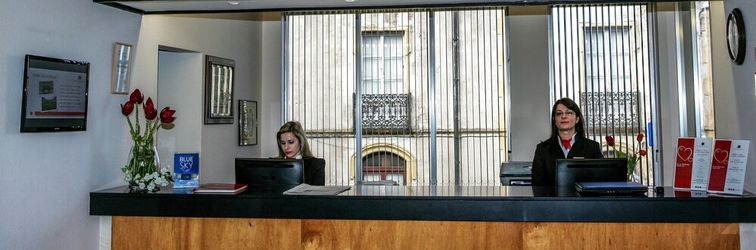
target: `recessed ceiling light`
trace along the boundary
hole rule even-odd
[[[227,2],[229,5],[233,5],[234,6],[239,5],[239,2],[235,1],[231,1]]]
[[[347,2],[355,2],[355,0],[344,0]]]

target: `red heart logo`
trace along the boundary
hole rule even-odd
[[[717,148],[716,150],[715,148],[714,157],[715,161],[720,164],[726,164],[728,161],[729,156],[729,152],[726,150],[722,150],[724,149]]]
[[[692,160],[692,150],[693,149],[682,146],[679,146],[677,150],[677,156],[679,160],[687,162],[691,162]]]

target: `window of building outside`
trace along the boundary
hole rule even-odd
[[[362,35],[362,74],[361,97],[360,101],[362,109],[362,134],[407,134],[411,132],[410,94],[406,92],[406,84],[404,74],[405,64],[404,31],[387,31],[365,31]]]
[[[499,166],[505,159],[506,145],[505,92],[506,66],[505,7],[481,7],[474,8],[359,10],[300,12],[284,12],[285,73],[284,98],[285,120],[299,120],[306,129],[313,153],[327,160],[326,183],[337,185],[353,184],[357,181],[385,178],[407,185],[500,185]],[[368,160],[382,149],[390,149],[391,156],[403,159],[404,163],[384,165],[387,161]]]
[[[403,46],[403,32],[363,32],[362,39],[363,48],[362,91],[363,94],[400,94],[404,93],[403,58],[404,51]]]
[[[600,4],[596,5],[556,5],[551,7],[552,59],[552,101],[568,96],[579,104],[583,112],[585,121],[586,137],[601,143],[605,157],[617,157],[616,150],[636,155],[641,148],[650,153],[640,161],[633,171],[633,178],[648,185],[653,185],[653,152],[648,150],[647,137],[641,142],[636,140],[638,133],[647,135],[651,120],[651,85],[650,70],[653,66],[649,38],[647,6],[643,4]],[[617,147],[610,147],[605,140],[605,136],[614,136]]]
[[[506,95],[504,91],[506,72],[505,8],[485,8],[453,9],[356,10],[285,13],[285,70],[284,99],[285,119],[301,121],[308,132],[314,153],[328,161],[326,180],[328,184],[342,185],[377,177],[370,168],[375,161],[365,161],[373,152],[360,149],[385,147],[400,150],[405,161],[403,185],[500,185],[498,167],[506,158]],[[609,4],[605,5],[555,5],[550,7],[552,98],[569,97],[578,102],[583,109],[588,137],[600,142],[607,157],[615,156],[614,149],[635,153],[639,148],[648,149],[647,139],[639,143],[635,139],[638,133],[648,134],[651,122],[652,86],[650,71],[654,64],[649,34],[649,19],[646,4]],[[704,136],[713,136],[710,73],[708,1],[695,4],[697,35],[699,88],[702,102],[706,103],[699,117]],[[653,185],[653,149],[639,164],[634,173],[644,184]],[[609,148],[604,139],[608,135],[614,136],[618,146]]]
[[[403,185],[406,183],[405,176],[406,167],[405,166],[405,160],[396,154],[385,152],[379,152],[371,153],[363,157],[363,173],[364,181],[384,181],[389,180],[394,181],[399,185]]]

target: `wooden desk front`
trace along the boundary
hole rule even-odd
[[[665,195],[650,193],[650,197],[578,197],[541,190],[537,187],[400,187],[362,186],[337,196],[284,196],[275,191],[257,192],[253,190],[237,195],[212,195],[174,194],[170,188],[155,194],[127,194],[122,187],[90,193],[90,215],[112,215],[112,249],[428,249],[620,249],[629,248],[654,249],[739,249],[739,222],[756,222],[756,197],[749,195],[742,197],[708,197],[705,193],[665,190]]]

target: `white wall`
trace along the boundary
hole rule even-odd
[[[527,39],[510,39],[509,44],[510,90],[508,94],[511,99],[511,122],[510,126],[511,144],[511,161],[532,161],[536,145],[550,136],[550,115],[552,103],[550,99],[549,52],[548,48],[549,44],[548,21],[548,8],[543,6],[535,7],[511,7],[508,19],[508,37],[518,37]]]
[[[276,133],[283,124],[282,110],[281,78],[282,80],[281,71],[283,61],[281,59],[282,49],[281,42],[282,44],[280,15],[274,14],[266,14],[262,26],[262,38],[263,48],[259,52],[261,57],[266,59],[262,66],[262,83],[260,88],[255,90],[255,93],[261,93],[262,97],[258,103],[259,116],[258,121],[261,126],[258,131],[258,146],[261,147],[262,156],[278,156]]]
[[[89,192],[110,184],[115,181],[122,183],[120,167],[124,162],[128,150],[125,142],[127,127],[119,106],[126,96],[110,94],[110,86],[113,46],[115,41],[136,44],[141,21],[141,16],[89,1],[75,0],[27,0],[23,1],[4,1],[0,10],[0,84],[0,100],[4,101],[0,108],[0,131],[0,171],[0,249],[98,249],[99,217],[89,215]],[[89,82],[88,129],[84,132],[19,134],[24,60],[24,54],[31,54],[91,62]]]
[[[756,122],[756,92],[754,78],[756,71],[756,62],[754,49],[756,41],[756,7],[751,0],[724,0],[725,19],[733,8],[739,8],[743,14],[746,31],[746,40],[745,59],[743,65],[728,64],[721,67],[731,67],[732,83],[725,80],[714,82],[714,88],[717,137],[726,138],[746,139],[751,140],[750,155],[747,167],[745,189],[756,193],[756,147],[752,145],[756,142],[756,130],[754,126]],[[724,48],[713,52],[727,54],[726,45]],[[725,41],[725,36],[713,38]],[[722,20],[719,27],[726,27]],[[727,77],[726,69],[723,78]]]
[[[143,17],[135,59],[132,83],[139,87],[145,95],[155,96],[157,92],[158,58],[158,46],[165,46],[199,52],[204,56],[209,55],[235,60],[235,80],[233,101],[235,117],[238,113],[238,99],[258,101],[258,108],[268,108],[267,104],[260,102],[261,94],[253,89],[259,88],[261,76],[260,63],[262,59],[259,53],[261,49],[261,25],[258,21],[209,18],[198,18],[163,15],[148,15]],[[259,156],[260,145],[238,147],[238,120],[231,124],[201,125],[201,134],[172,135],[193,137],[201,142],[200,155],[200,182],[234,182],[233,166],[235,157],[246,156]],[[189,98],[199,103],[203,103],[202,87],[188,86],[184,98]],[[173,123],[178,127],[185,123],[193,127],[203,123],[202,119],[182,120],[182,107],[175,107],[177,120]],[[159,149],[164,149],[168,152],[175,152],[181,148],[164,148],[166,145],[159,145]],[[202,72],[204,68],[186,68],[187,72]],[[171,153],[160,152],[162,157],[173,157]],[[192,84],[203,84],[204,80],[192,81]],[[197,112],[196,109],[184,112]]]
[[[125,185],[120,167],[125,162],[131,142],[127,132],[128,127],[118,105],[127,100],[128,96],[110,94],[110,85],[113,43],[117,41],[135,45],[131,89],[137,88],[162,104],[157,95],[158,45],[164,45],[236,60],[237,70],[234,100],[243,99],[260,101],[262,94],[252,90],[259,87],[261,77],[260,66],[260,24],[256,21],[186,18],[162,16],[141,16],[89,1],[75,0],[45,1],[41,0],[5,1],[0,11],[0,83],[3,87],[0,96],[4,102],[0,110],[0,131],[3,135],[0,147],[0,187],[3,191],[0,195],[0,244],[2,249],[99,249],[100,217],[88,215],[89,192],[103,188]],[[91,62],[87,132],[23,134],[19,133],[24,53]],[[233,157],[259,155],[259,146],[237,147],[237,123],[229,125],[202,125],[202,135],[193,134],[202,144],[203,181],[233,181]],[[177,112],[176,126],[181,126],[191,116],[182,116],[182,107],[173,107]],[[194,74],[203,68],[186,69]],[[178,145],[167,150],[183,150]],[[201,96],[196,96],[196,102],[202,102]],[[173,156],[163,154],[162,158]]]
[[[158,91],[156,96],[160,97],[156,104],[159,109],[167,106],[173,109],[181,109],[180,117],[177,114],[172,129],[160,129],[157,133],[157,144],[161,167],[168,167],[171,171],[175,168],[173,155],[177,152],[201,152],[202,139],[195,135],[202,134],[203,120],[203,102],[195,101],[203,94],[203,71],[198,69],[203,69],[204,57],[199,52],[176,52],[160,51],[158,59]]]
[[[756,122],[756,92],[754,76],[756,72],[756,61],[754,53],[754,42],[756,42],[756,7],[751,0],[724,0],[724,17],[711,25],[716,25],[713,29],[726,26],[724,20],[733,8],[740,8],[744,16],[744,21],[746,32],[746,40],[745,59],[743,65],[727,64],[721,64],[716,67],[714,73],[714,92],[716,131],[718,138],[733,138],[750,140],[752,145],[749,154],[749,160],[747,165],[745,185],[744,189],[751,192],[756,192],[756,147],[752,144],[756,143],[756,130],[754,126]],[[740,228],[741,234],[741,249],[754,249],[756,245],[756,224],[741,224]],[[713,54],[727,55],[726,45],[713,48]],[[714,39],[725,41],[724,30],[714,34]],[[732,77],[731,81],[727,78]]]
[[[280,52],[280,22],[209,19],[163,16],[141,16],[89,1],[73,0],[28,0],[5,2],[0,12],[0,74],[0,100],[6,100],[0,109],[2,141],[0,145],[0,191],[0,241],[3,249],[98,249],[99,217],[88,215],[88,193],[93,190],[124,184],[119,166],[124,163],[130,142],[125,121],[119,110],[127,96],[109,94],[113,41],[134,44],[135,51],[131,89],[140,88],[146,96],[157,95],[158,46],[163,45],[236,60],[237,73],[234,105],[238,99],[257,100],[261,124],[258,146],[237,147],[236,129],[238,125],[203,125],[200,137],[203,169],[203,182],[233,180],[233,158],[239,156],[275,155],[274,135],[281,123],[280,110]],[[88,130],[84,132],[27,134],[19,134],[23,54],[50,56],[91,62]],[[756,143],[755,116],[756,97],[753,83],[756,66],[752,44],[756,39],[756,18],[748,13],[756,13],[756,7],[748,0],[725,0],[724,12],[738,6],[745,15],[748,46],[745,65],[718,65],[715,69],[715,105],[718,137],[750,139]],[[534,46],[532,52],[514,49],[528,48],[527,44],[512,42],[511,68],[521,67],[523,74],[512,74],[513,89],[534,93],[543,87],[548,88],[545,69],[526,71],[529,64],[546,65],[528,54],[544,52]],[[513,159],[530,160],[535,142],[525,138],[529,133],[513,135]],[[545,25],[545,17],[539,16],[511,17],[510,33],[540,37],[542,33],[532,34],[526,29],[514,28],[517,23]],[[545,106],[529,105],[519,108],[533,113],[548,112],[549,104],[547,90],[544,95],[531,97],[541,99]],[[746,190],[756,190],[755,160],[748,163]],[[548,117],[531,117],[514,113],[512,119],[548,125]],[[176,126],[182,125],[181,107],[174,107],[178,110]],[[540,137],[549,130],[545,127],[532,130]],[[714,47],[714,54],[727,53],[720,47]],[[750,147],[753,159],[756,147]]]

